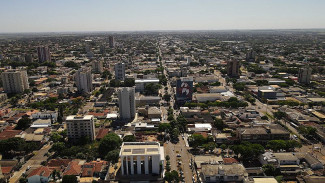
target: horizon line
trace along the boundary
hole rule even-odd
[[[110,32],[114,33],[121,32],[199,32],[197,31],[202,32],[207,31],[205,32],[212,31],[270,31],[296,30],[324,30],[325,32],[325,28],[273,28],[275,29],[271,28],[267,29],[268,28],[252,29],[244,29],[238,28],[240,29],[183,29],[185,30],[179,29],[161,30],[157,29],[147,30],[120,30],[92,31],[36,31],[16,32],[0,32],[0,34],[32,34],[51,33],[101,33]]]

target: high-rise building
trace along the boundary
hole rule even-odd
[[[125,64],[121,62],[116,64],[115,65],[115,69],[114,67],[115,71],[115,79],[118,80],[124,80],[125,78]]]
[[[94,60],[92,63],[92,68],[93,72],[98,73],[102,73],[103,71],[103,61],[101,60]]]
[[[94,140],[95,138],[95,132],[94,117],[93,115],[89,115],[81,116],[71,115],[66,118],[67,134],[69,140],[72,141],[78,141],[79,139],[83,137],[87,137],[91,140]]]
[[[49,48],[46,46],[42,46],[44,47],[37,47],[37,50],[39,62],[42,62],[51,61],[51,56]]]
[[[113,36],[109,36],[109,46],[110,48],[114,48],[115,46],[115,40]]]
[[[75,77],[75,81],[78,91],[78,92],[83,93],[88,93],[92,91],[92,78],[91,69],[87,67],[83,67],[85,68],[80,68],[76,73]]]
[[[29,86],[27,72],[24,70],[10,70],[3,72],[1,75],[4,91],[7,93],[22,93],[27,89],[29,89]]]
[[[249,62],[255,62],[256,60],[256,52],[255,51],[251,49],[251,51],[250,49],[248,53],[247,51],[246,57],[246,61]]]
[[[310,67],[303,67],[305,68],[301,68],[299,69],[298,78],[299,83],[308,84],[310,83],[310,81],[312,70]]]
[[[227,75],[231,77],[235,77],[239,76],[239,61],[235,60],[230,60],[232,61],[228,61],[227,64]]]
[[[121,120],[122,119],[133,119],[135,116],[135,88],[133,87],[123,87],[118,89],[119,108],[119,112]]]
[[[191,77],[182,77],[176,81],[176,99],[178,103],[184,103],[192,100],[193,92],[193,78]]]

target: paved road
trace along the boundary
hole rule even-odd
[[[170,156],[171,170],[176,170],[180,173],[179,168],[181,168],[184,174],[184,181],[187,183],[194,182],[192,181],[193,173],[189,165],[192,156],[188,151],[188,146],[187,148],[184,140],[183,140],[181,136],[179,136],[179,142],[176,144],[172,144],[170,141],[167,145],[166,143],[164,144],[165,150],[165,155],[169,155]],[[180,161],[182,162],[180,166],[178,163]],[[182,155],[180,156],[182,157],[177,157],[178,154]]]
[[[17,183],[22,175],[24,173],[25,173],[28,167],[35,168],[40,166],[42,161],[48,160],[46,156],[44,156],[49,150],[52,146],[53,145],[45,145],[38,151],[36,152],[38,153],[31,158],[23,165],[19,171],[15,172],[13,176],[10,178],[9,183]]]

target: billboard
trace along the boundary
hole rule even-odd
[[[193,90],[193,78],[181,78],[177,80],[176,87],[176,97],[177,101],[190,101],[192,100]]]

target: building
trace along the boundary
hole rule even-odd
[[[49,182],[49,180],[53,171],[53,170],[46,166],[42,166],[38,168],[33,170],[27,177],[29,183],[45,183]]]
[[[92,76],[90,68],[83,67],[85,68],[80,68],[76,73],[75,77],[75,81],[78,91],[78,92],[83,93],[88,93],[92,91]]]
[[[230,60],[232,61],[228,61],[227,64],[227,75],[230,77],[235,77],[239,76],[239,61],[235,60]]]
[[[248,178],[248,174],[245,168],[242,164],[229,164],[225,165],[209,164],[204,164],[200,166],[202,167],[201,168],[200,177],[201,175],[202,182],[206,183],[233,182],[245,182]]]
[[[164,165],[164,148],[160,146],[159,142],[124,142],[122,145],[121,150],[119,155],[121,163],[121,175],[131,175],[138,174],[136,175],[147,174],[159,174],[163,171],[164,167],[160,165]]]
[[[32,114],[32,118],[33,120],[36,119],[50,119],[54,121],[52,122],[56,122],[58,117],[58,112],[54,111],[43,111],[41,112],[37,112]]]
[[[115,69],[114,67],[115,71],[115,79],[118,80],[124,80],[125,78],[125,63],[120,62],[120,63],[115,64]]]
[[[251,49],[251,51],[250,49],[248,53],[247,51],[246,57],[246,61],[249,62],[255,62],[256,60],[256,52],[255,51]]]
[[[284,128],[279,125],[275,124],[276,125],[270,125],[258,126],[239,128],[237,130],[237,136],[240,141],[246,141],[254,143],[265,143],[269,141],[270,140],[289,140],[290,138],[290,133],[284,129]]]
[[[29,89],[29,86],[27,72],[24,70],[10,70],[3,72],[1,75],[3,87],[5,92],[8,93],[22,93],[27,89]]]
[[[145,90],[145,86],[148,84],[159,84],[159,79],[155,78],[151,78],[153,79],[136,79],[135,81],[135,85],[136,87],[135,88],[136,92],[143,92]]]
[[[115,40],[113,36],[109,36],[109,46],[110,48],[114,48],[115,46]]]
[[[298,82],[304,84],[309,84],[310,82],[310,81],[312,70],[310,67],[302,67],[304,68],[300,68],[298,74]]]
[[[49,48],[46,46],[40,47],[42,46],[38,47],[37,48],[38,59],[40,63],[41,62],[51,61],[51,56]]]
[[[98,73],[102,73],[103,71],[103,61],[101,60],[94,60],[92,63],[92,68],[93,72]]]
[[[277,153],[269,152],[265,152],[264,154],[260,155],[259,159],[262,165],[269,164],[271,164],[280,169],[281,173],[290,174],[296,174],[300,172],[300,165],[299,167],[300,162],[299,158],[294,154],[296,153],[286,152]]]
[[[184,103],[192,100],[193,92],[193,77],[182,77],[176,81],[176,99],[178,103]]]
[[[95,138],[95,132],[94,117],[93,115],[89,115],[81,116],[71,115],[66,118],[67,133],[68,139],[72,141],[76,141],[81,138],[87,136],[85,137],[89,137],[90,140],[94,140]]]
[[[133,119],[135,116],[135,88],[133,87],[124,87],[118,89],[119,106],[119,110],[120,118],[123,119]]]
[[[276,99],[277,97],[277,92],[276,92],[274,87],[270,86],[262,86],[258,88],[258,92],[257,94],[260,99]]]

